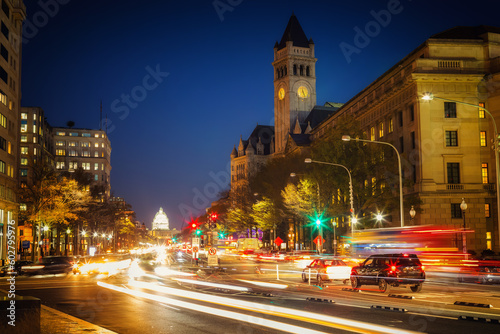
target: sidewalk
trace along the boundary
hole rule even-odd
[[[77,318],[41,304],[41,330],[40,334],[54,334],[69,333],[67,334],[86,333],[113,334],[114,332]]]

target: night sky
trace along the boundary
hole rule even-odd
[[[137,218],[149,228],[156,212],[163,207],[170,220],[170,228],[181,228],[184,220],[202,213],[217,197],[218,191],[228,188],[230,153],[242,134],[245,140],[257,124],[273,125],[273,45],[280,40],[292,12],[296,15],[307,36],[313,38],[316,54],[317,104],[347,101],[434,34],[459,25],[485,25],[500,26],[500,2],[478,0],[465,5],[456,1],[332,1],[326,0],[298,1],[226,0],[142,1],[25,0],[28,15],[25,24],[22,66],[22,106],[41,106],[51,126],[65,126],[68,121],[75,121],[75,128],[100,128],[100,103],[102,99],[103,115],[108,117],[107,128],[112,147],[111,161],[112,169],[111,177],[112,193],[125,199],[136,212]],[[368,39],[356,38],[359,31],[368,33]],[[341,46],[354,51],[347,55]]]

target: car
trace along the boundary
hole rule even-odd
[[[32,264],[32,262],[23,260],[21,261],[15,261],[15,262],[12,269],[10,264],[5,265],[1,267],[0,268],[0,277],[6,276],[7,275],[11,275],[15,272],[18,275],[23,275],[22,265],[23,266],[24,266]]]
[[[480,261],[475,261],[462,267],[458,275],[458,282],[468,282],[484,284],[489,284],[500,283],[500,261],[478,260]]]
[[[424,268],[416,254],[379,254],[369,256],[364,262],[357,266],[353,267],[350,276],[351,285],[353,289],[357,290],[363,285],[377,285],[380,292],[386,292],[392,287],[405,286],[409,286],[412,292],[420,292],[425,279],[425,273]]]
[[[342,280],[346,282],[350,279],[351,267],[349,266],[341,260],[337,259],[324,258],[320,258],[314,260],[307,266],[303,269],[302,276],[302,280],[305,282],[309,281],[309,279],[315,279],[320,286],[324,281],[338,280]]]
[[[65,256],[47,256],[43,257],[41,261],[35,264],[25,265],[27,266],[22,266],[22,271],[26,274],[31,276],[33,275],[56,274],[64,273],[66,274],[71,272],[73,268],[75,262],[74,258]]]

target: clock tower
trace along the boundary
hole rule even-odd
[[[312,40],[307,38],[295,15],[292,14],[280,42],[276,42],[274,49],[274,60],[272,64],[274,69],[274,110],[275,132],[275,152],[280,154],[284,152],[287,139],[290,132],[297,120],[303,121],[316,104],[316,86],[315,67],[316,59],[314,53],[314,44]]]

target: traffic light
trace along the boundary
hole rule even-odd
[[[202,232],[200,229],[197,229],[195,232],[196,235],[199,236],[203,233]]]

